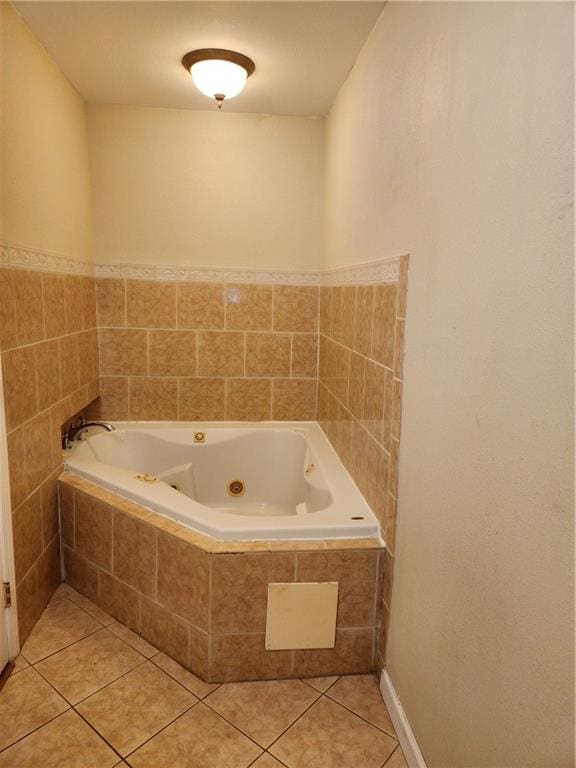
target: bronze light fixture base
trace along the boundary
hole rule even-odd
[[[250,58],[240,53],[225,49],[209,48],[199,49],[186,53],[182,58],[181,62],[185,69],[190,72],[192,65],[198,62],[212,59],[229,61],[242,67],[246,70],[248,78],[255,70],[255,64]]]

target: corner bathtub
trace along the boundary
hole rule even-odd
[[[116,429],[110,433],[94,427],[63,456],[66,469],[159,513],[215,538],[227,540],[323,539],[379,538],[379,524],[318,425],[314,423],[244,423],[126,422],[115,424]]]

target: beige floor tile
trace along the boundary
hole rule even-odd
[[[379,768],[396,747],[398,742],[329,699],[322,697],[270,748],[270,752],[291,768],[372,768]]]
[[[118,755],[74,712],[71,710],[63,714],[0,754],[0,768],[35,768],[40,765],[44,768],[96,768],[111,768],[119,763]]]
[[[14,663],[14,667],[11,671],[10,675],[13,675],[29,667],[30,666],[27,660],[20,654],[13,659]]]
[[[251,768],[284,768],[282,764],[271,755],[269,753],[265,753],[260,757],[252,764]]]
[[[163,653],[159,653],[151,660],[158,666],[191,692],[200,699],[204,698],[214,691],[219,688],[220,684],[213,684],[207,683],[189,671],[185,669],[170,657]]]
[[[77,591],[64,581],[62,581],[50,599],[50,603],[56,603],[60,600],[67,599],[69,598],[71,593]]]
[[[121,623],[115,621],[106,628],[148,659],[159,653],[158,649],[149,643],[140,636]]]
[[[138,750],[127,758],[128,763],[135,768],[247,768],[261,752],[260,748],[201,702],[195,706]]]
[[[67,700],[75,704],[145,661],[144,657],[107,630],[103,628],[96,633],[79,641],[73,645],[42,661],[37,666],[38,670]]]
[[[101,624],[105,626],[112,624],[115,620],[114,618],[100,608],[90,600],[79,593],[72,590],[73,594],[69,598],[72,602],[81,608]]]
[[[265,749],[302,714],[318,697],[320,693],[298,680],[283,680],[224,684],[206,699],[206,703]]]
[[[18,674],[9,678],[0,693],[0,748],[1,750],[68,709],[68,705],[33,668],[29,667]]]
[[[77,709],[106,740],[123,756],[127,755],[195,704],[199,700],[153,664],[148,661],[104,688],[78,705]]]
[[[58,587],[54,593],[50,601],[50,604],[53,604],[62,600],[66,599],[70,599],[73,594],[75,595],[78,594],[68,583],[62,582]]]
[[[40,618],[22,648],[22,654],[30,663],[34,663],[66,647],[101,628],[99,623],[76,605],[69,601],[62,599],[53,604],[49,605]]]
[[[395,731],[379,689],[376,677],[372,675],[363,675],[359,676],[348,676],[342,677],[328,690],[327,695],[353,711],[357,714],[396,738]]]
[[[408,768],[408,764],[405,757],[403,751],[399,745],[385,764],[385,768]]]
[[[330,676],[327,677],[304,678],[303,681],[317,690],[321,692],[325,692],[337,679],[338,681],[338,676]]]

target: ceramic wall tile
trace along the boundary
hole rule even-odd
[[[144,280],[126,280],[126,304],[127,326],[137,328],[176,328],[176,284]]]
[[[271,416],[271,404],[272,382],[268,379],[229,379],[226,384],[226,420],[231,421],[262,421],[269,420]]]
[[[224,285],[220,283],[190,283],[177,284],[177,301],[178,327],[186,329],[217,330],[224,328]]]
[[[95,281],[97,308],[97,322],[99,327],[122,327],[126,326],[126,281],[122,279],[118,279],[102,278]]]
[[[274,305],[273,328],[277,331],[291,331],[313,333],[318,331],[319,288],[314,287],[292,286],[278,286],[274,286]]]
[[[226,287],[226,307],[225,311],[226,321],[226,328],[233,330],[262,331],[270,330],[272,326],[272,307],[273,287],[245,284],[231,284]]]

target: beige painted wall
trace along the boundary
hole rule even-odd
[[[1,143],[1,183],[2,237],[5,241],[79,260],[90,260],[91,245],[89,168],[85,106],[83,101],[10,5],[6,2],[0,2],[0,31],[2,82],[0,97],[2,120]]]
[[[242,267],[315,268],[319,262],[323,121],[318,119],[145,108],[91,105],[88,112],[93,186],[96,261]]]
[[[573,662],[572,390],[570,385],[572,352],[572,8],[567,4],[539,3],[389,3],[327,121],[325,260],[331,266],[409,251],[410,265],[397,544],[388,657],[389,671],[430,767],[572,766],[572,702]]]

